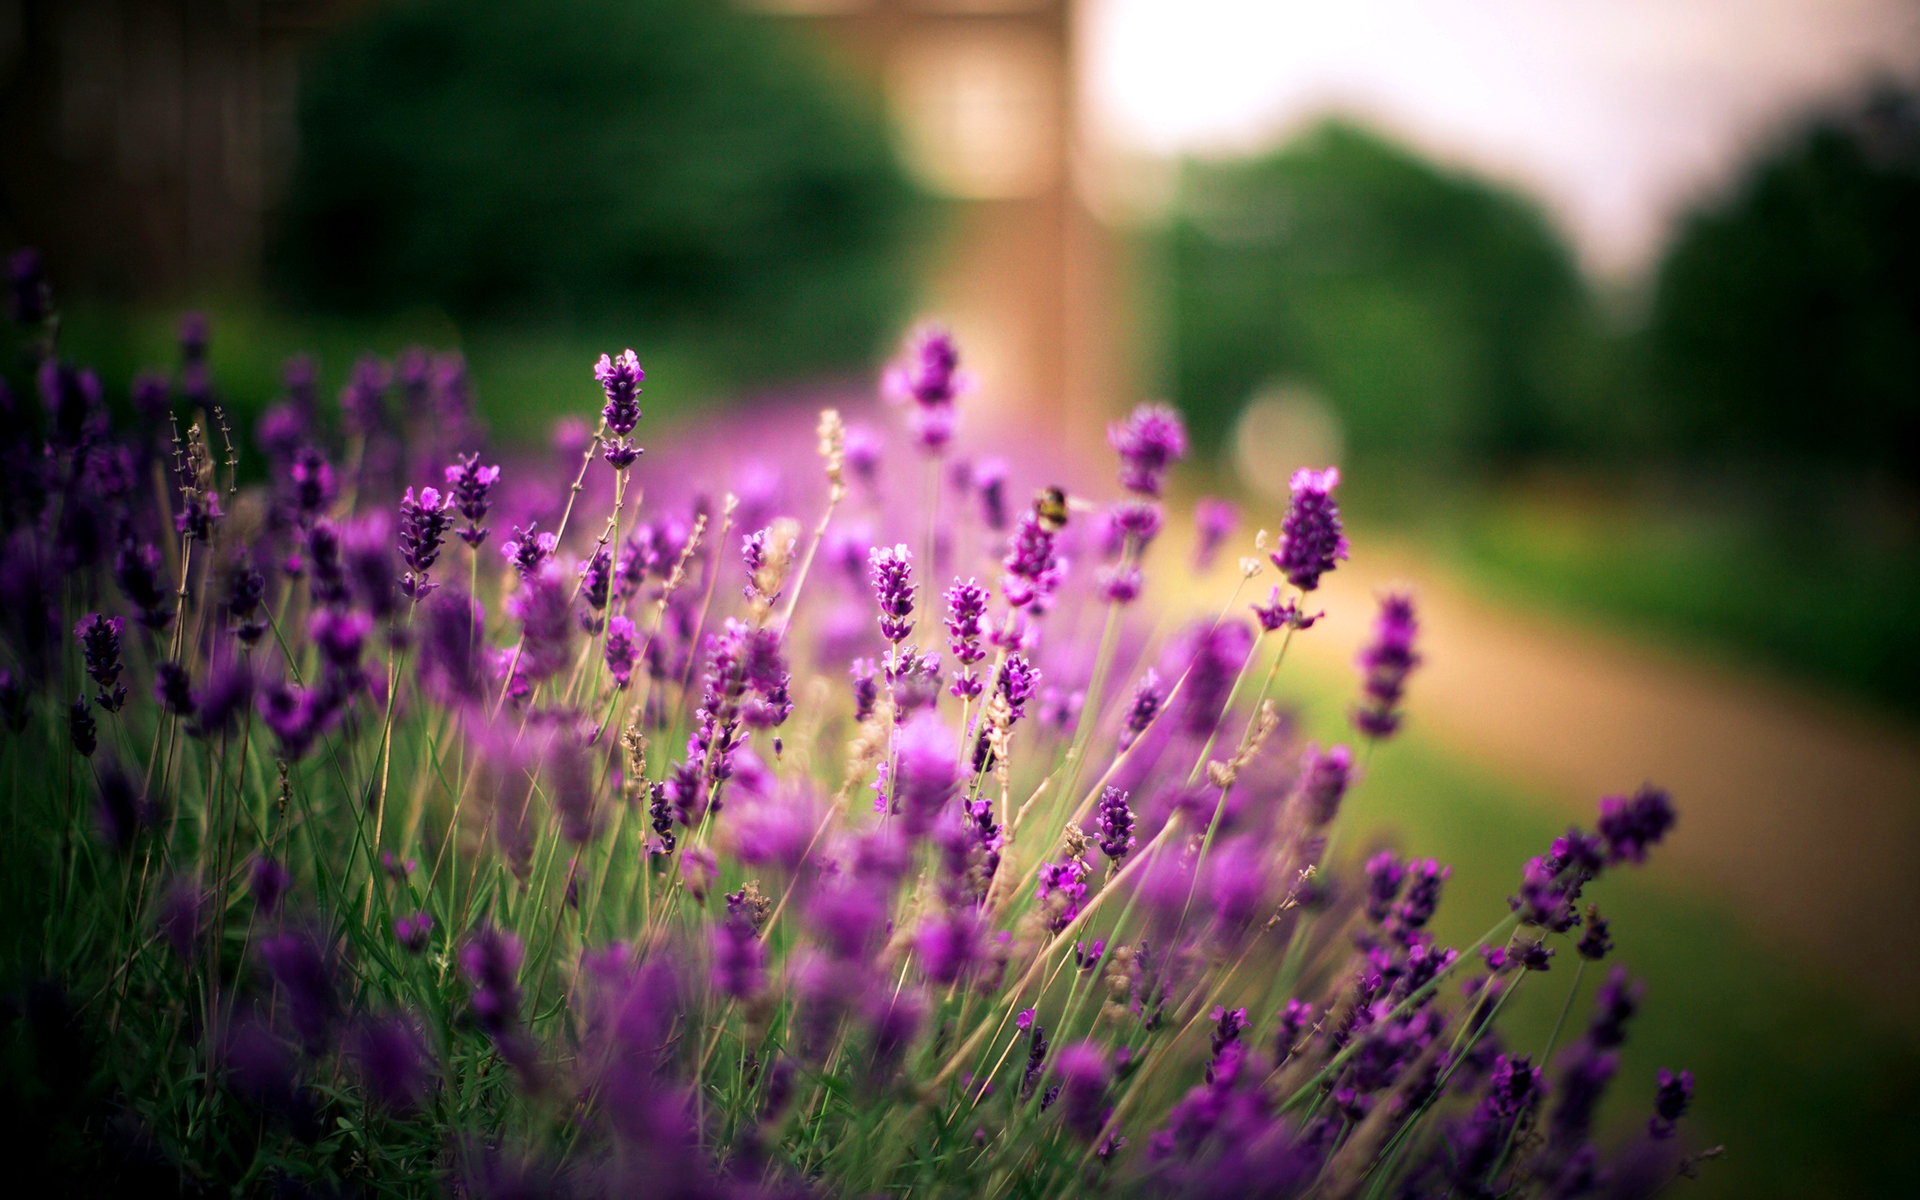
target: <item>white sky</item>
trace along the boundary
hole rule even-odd
[[[1097,141],[1149,155],[1245,151],[1269,145],[1331,108],[1362,115],[1435,155],[1527,187],[1541,198],[1574,238],[1591,269],[1617,275],[1643,267],[1658,250],[1672,214],[1727,178],[1755,141],[1786,114],[1877,73],[1920,74],[1920,0],[1083,0],[1088,109]]]

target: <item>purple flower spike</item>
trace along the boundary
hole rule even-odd
[[[196,709],[191,690],[190,678],[185,667],[176,661],[166,660],[157,664],[155,669],[154,696],[165,710],[179,717],[191,717]]]
[[[634,623],[626,616],[615,616],[608,621],[604,647],[604,658],[609,671],[617,687],[623,690],[628,687],[639,655],[639,643]]]
[[[882,388],[887,399],[896,403],[912,401],[913,407],[909,420],[918,443],[930,454],[938,454],[951,438],[955,424],[955,402],[967,386],[967,379],[959,370],[959,351],[950,333],[943,329],[930,326],[917,331],[910,337],[904,359],[886,372]]]
[[[1670,795],[1662,789],[1646,784],[1631,799],[1616,796],[1603,798],[1600,805],[1599,832],[1606,839],[1609,862],[1644,863],[1647,849],[1661,840],[1672,828],[1676,819]]]
[[[518,976],[522,955],[521,942],[511,933],[486,924],[473,934],[458,953],[459,966],[469,985],[470,1004],[479,1027],[497,1039],[511,1029],[517,1020],[521,998]]]
[[[500,466],[480,466],[478,453],[461,456],[456,465],[445,468],[444,476],[455,507],[468,524],[457,533],[469,546],[477,549],[486,539],[488,530],[481,525],[491,506],[490,493],[500,476]]]
[[[901,727],[897,737],[897,766],[894,784],[894,796],[909,835],[919,836],[929,832],[955,795],[961,781],[960,767],[953,735],[933,712],[922,712]]]
[[[912,616],[914,601],[910,551],[903,543],[890,547],[875,547],[869,555],[870,577],[880,611],[879,625],[883,638],[896,644],[904,640],[914,627]]]
[[[530,522],[525,528],[511,530],[511,539],[502,545],[501,552],[523,578],[536,574],[552,555],[558,544],[557,536],[550,532],[536,532],[534,523]]]
[[[1336,745],[1322,753],[1317,746],[1309,746],[1302,760],[1297,795],[1303,823],[1310,829],[1322,828],[1332,821],[1351,782],[1353,771],[1352,753],[1345,745]]]
[[[1184,424],[1178,411],[1167,405],[1142,404],[1126,420],[1109,425],[1108,441],[1121,458],[1119,481],[1128,490],[1145,496],[1159,496],[1166,471],[1187,454],[1188,443]]]
[[[600,383],[606,398],[603,414],[608,430],[616,439],[606,444],[604,457],[617,470],[626,470],[643,451],[628,440],[642,414],[637,398],[645,375],[633,350],[629,347],[616,357],[603,354],[594,368],[595,379]]]
[[[132,605],[139,623],[152,630],[164,629],[173,619],[172,597],[168,595],[161,572],[161,554],[152,543],[128,543],[120,549],[116,557],[114,571],[116,582],[123,594]]]
[[[1365,863],[1367,910],[1368,918],[1377,923],[1385,920],[1404,882],[1405,871],[1391,851],[1381,851]]]
[[[1263,631],[1268,632],[1284,629],[1303,630],[1309,628],[1323,616],[1324,612],[1307,615],[1295,599],[1281,600],[1280,589],[1276,586],[1272,591],[1268,602],[1265,606],[1255,603],[1251,607]]]
[[[371,1095],[383,1106],[396,1111],[411,1111],[425,1095],[431,1078],[425,1044],[418,1029],[406,1018],[396,1015],[362,1021],[352,1033],[350,1050]]]
[[[1343,533],[1338,507],[1331,494],[1341,479],[1337,468],[1329,467],[1321,471],[1302,468],[1292,476],[1290,505],[1282,525],[1280,548],[1270,556],[1274,564],[1288,580],[1303,591],[1315,590],[1321,576],[1333,569],[1337,561],[1348,558],[1348,543]]]
[[[1685,1070],[1675,1073],[1664,1067],[1658,1070],[1655,1104],[1655,1114],[1649,1121],[1649,1133],[1654,1139],[1665,1140],[1674,1136],[1676,1124],[1690,1106],[1694,1090],[1693,1073]]]
[[[1237,506],[1228,501],[1212,497],[1204,497],[1196,502],[1195,511],[1196,536],[1194,566],[1195,572],[1205,572],[1211,568],[1221,546],[1239,524],[1240,514]]]
[[[423,953],[428,947],[431,931],[434,923],[430,914],[423,911],[410,915],[404,915],[395,919],[393,928],[396,943],[406,952],[416,955]]]
[[[452,494],[444,495],[432,487],[421,488],[417,499],[413,488],[409,487],[400,503],[399,546],[402,558],[410,569],[400,582],[401,590],[414,600],[424,599],[434,586],[427,578],[427,573],[437,559],[452,521]]]
[[[1132,745],[1156,718],[1165,702],[1166,697],[1157,673],[1150,668],[1145,671],[1137,684],[1128,706],[1126,720],[1120,738],[1120,748],[1124,750]]]
[[[97,724],[85,697],[81,695],[69,707],[69,725],[70,739],[75,751],[83,757],[91,757],[97,747]]]
[[[1105,1116],[1105,1097],[1111,1077],[1106,1051],[1094,1043],[1083,1041],[1064,1048],[1056,1055],[1055,1068],[1061,1083],[1062,1121],[1070,1131],[1084,1140],[1090,1140],[1098,1133]]]
[[[986,632],[986,614],[989,592],[972,578],[964,582],[956,581],[946,592],[946,602],[948,607],[947,628],[950,650],[959,666],[954,673],[950,691],[954,696],[964,699],[977,698],[984,684],[972,667],[987,656],[982,640]]]
[[[1402,717],[1398,707],[1403,696],[1407,677],[1421,661],[1413,648],[1418,626],[1411,596],[1395,591],[1381,598],[1379,612],[1373,627],[1373,639],[1362,649],[1355,662],[1363,677],[1363,697],[1354,717],[1356,727],[1366,736],[1384,740],[1398,730]]]
[[[389,365],[374,356],[364,356],[356,362],[339,396],[339,401],[348,431],[363,436],[378,430],[384,422],[386,396],[391,386],[392,374]]]
[[[1128,801],[1128,792],[1108,785],[1104,790],[1097,806],[1094,825],[1098,838],[1098,848],[1113,864],[1118,865],[1136,844],[1133,816]]]
[[[764,985],[766,949],[750,921],[730,917],[717,923],[713,929],[711,980],[716,991],[736,999],[747,999],[757,994]]]
[[[296,450],[286,470],[290,486],[287,492],[297,519],[306,522],[325,513],[332,503],[337,492],[337,482],[332,466],[321,451],[311,446],[303,446]]]
[[[269,856],[262,855],[254,860],[249,873],[249,888],[261,916],[271,916],[278,908],[280,901],[292,886],[292,878],[286,867],[277,860]]]
[[[1050,932],[1060,932],[1077,917],[1088,893],[1085,878],[1088,872],[1087,864],[1077,858],[1057,863],[1043,863],[1039,869],[1036,896],[1043,920]]]
[[[262,960],[286,1003],[291,1024],[305,1045],[315,1051],[324,1047],[336,1013],[336,997],[333,966],[328,950],[312,932],[296,930],[264,939],[258,947]]]
[[[1021,518],[1010,540],[1009,549],[1003,561],[1002,593],[1013,608],[1033,607],[1042,608],[1060,581],[1062,571],[1057,554],[1055,528],[1041,512],[1037,502]]]
[[[121,671],[121,638],[125,623],[121,617],[105,617],[97,613],[89,613],[75,626],[75,635],[82,645],[86,672],[99,689],[95,699],[103,709],[110,712],[119,710],[127,698],[127,688],[118,682]]]

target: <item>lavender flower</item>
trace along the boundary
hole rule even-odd
[[[1088,872],[1088,866],[1080,859],[1068,859],[1059,863],[1043,862],[1039,868],[1036,896],[1044,922],[1049,931],[1057,933],[1077,918],[1089,892],[1085,879]]]
[[[415,601],[421,600],[436,586],[428,580],[427,573],[437,559],[446,534],[452,523],[451,513],[453,497],[430,487],[421,488],[417,501],[413,487],[408,487],[400,504],[399,545],[402,558],[410,569],[401,581],[401,590]]]
[[[407,953],[417,955],[423,953],[428,946],[434,921],[429,913],[422,911],[409,915],[403,915],[395,919],[393,929],[396,943]]]
[[[1221,546],[1239,524],[1240,516],[1238,508],[1229,501],[1213,497],[1203,497],[1195,503],[1195,518],[1196,534],[1194,568],[1196,572],[1205,572],[1211,568]]]
[[[879,623],[881,634],[888,641],[897,645],[913,630],[914,587],[912,582],[911,553],[903,543],[889,548],[876,546],[869,555],[870,577],[880,612]]]
[[[270,855],[261,855],[254,860],[249,872],[249,890],[261,915],[270,918],[277,910],[281,900],[292,886],[292,878],[286,867]]]
[[[138,622],[153,631],[165,628],[173,619],[172,597],[167,594],[161,575],[161,554],[151,543],[129,543],[120,548],[115,560],[114,574],[117,585],[134,609]]]
[[[1127,750],[1157,717],[1166,698],[1161,689],[1159,675],[1149,667],[1137,683],[1127,708],[1125,721],[1120,737],[1120,749]]]
[[[1288,580],[1303,591],[1315,590],[1322,575],[1333,569],[1337,561],[1348,558],[1348,544],[1342,530],[1338,507],[1331,494],[1341,479],[1337,468],[1329,467],[1322,471],[1300,469],[1292,476],[1290,505],[1283,522],[1279,549],[1271,555],[1273,563]]]
[[[988,529],[995,532],[1005,531],[1009,523],[1005,491],[1009,468],[1006,460],[996,457],[981,459],[974,467],[971,481],[980,501],[982,520]]]
[[[1428,858],[1409,863],[1407,869],[1408,882],[1404,896],[1394,911],[1394,916],[1403,929],[1420,929],[1430,921],[1437,908],[1441,884],[1451,875],[1451,868]]]
[[[69,731],[71,743],[75,751],[83,757],[91,757],[97,747],[97,723],[92,715],[86,697],[80,696],[69,707]]]
[[[959,666],[954,673],[950,691],[955,697],[970,700],[979,696],[984,683],[972,667],[987,656],[982,642],[986,629],[986,615],[989,593],[972,578],[963,582],[956,580],[946,592],[949,649]]]
[[[186,668],[176,661],[164,660],[155,666],[154,697],[164,710],[182,718],[191,717],[195,710],[190,681]]]
[[[1274,587],[1266,606],[1255,603],[1251,607],[1263,632],[1271,632],[1282,629],[1301,630],[1309,628],[1323,616],[1324,612],[1307,615],[1296,599],[1290,598],[1282,602],[1279,587]]]
[[[1253,647],[1253,632],[1242,621],[1224,621],[1199,629],[1191,641],[1191,659],[1183,685],[1183,723],[1190,734],[1203,736],[1212,730],[1221,717],[1236,680]]]
[[[1144,584],[1144,574],[1139,566],[1130,563],[1102,568],[1098,575],[1098,582],[1102,597],[1111,603],[1125,605],[1138,598]]]
[[[960,770],[952,734],[933,712],[923,712],[900,727],[896,740],[897,766],[894,783],[894,798],[909,834],[918,837],[928,832],[951,801],[961,781]]]
[[[303,1043],[313,1053],[325,1046],[338,1011],[333,965],[328,951],[315,934],[306,930],[294,930],[264,938],[259,945],[260,956],[287,1007],[290,1022]]]
[[[480,656],[484,615],[477,601],[454,588],[440,591],[427,602],[424,611],[424,632],[420,638],[419,669],[421,683],[426,692],[443,704],[456,705],[478,701],[486,692]]]
[[[1062,1049],[1056,1057],[1054,1068],[1060,1080],[1062,1095],[1062,1122],[1073,1133],[1084,1140],[1091,1140],[1099,1131],[1105,1116],[1104,1102],[1110,1078],[1107,1054],[1095,1043],[1083,1041]]]
[[[425,1045],[420,1033],[411,1021],[398,1014],[360,1021],[351,1035],[350,1052],[371,1095],[381,1105],[396,1111],[412,1111],[424,1097],[431,1079]]]
[[[916,331],[910,338],[904,360],[886,373],[882,387],[890,400],[914,402],[910,420],[916,438],[926,452],[938,454],[952,437],[955,421],[954,404],[967,382],[958,369],[959,351],[949,332],[933,326]]]
[[[1367,910],[1368,918],[1377,923],[1385,920],[1405,880],[1405,870],[1391,851],[1382,851],[1369,858],[1365,865]]]
[[[236,637],[243,645],[250,647],[256,644],[268,629],[268,622],[264,619],[263,604],[267,578],[244,559],[237,563],[228,578],[224,606]]]
[[[1008,552],[1002,561],[1005,571],[1001,583],[1002,594],[1013,608],[1044,607],[1063,574],[1056,548],[1056,529],[1038,503],[1023,514],[1011,538]]]
[[[711,981],[716,991],[736,999],[747,999],[757,994],[764,985],[766,949],[750,922],[733,918],[718,921],[713,928]]]
[[[392,382],[392,373],[389,365],[376,357],[370,355],[361,357],[354,365],[347,381],[339,395],[339,402],[348,432],[364,437],[377,431],[384,425],[386,398]]]
[[[140,793],[132,777],[108,756],[108,760],[96,766],[98,792],[95,811],[102,834],[109,847],[118,853],[124,854],[131,849],[135,835],[151,823],[152,807]]]
[[[89,613],[75,626],[75,636],[81,642],[86,672],[99,689],[95,699],[104,710],[111,712],[119,710],[127,698],[127,688],[118,682],[121,671],[121,637],[125,622],[119,617],[104,617],[97,613]]]
[[[555,551],[558,541],[557,536],[549,531],[536,533],[534,524],[530,523],[523,529],[512,529],[511,540],[502,545],[502,553],[523,579],[538,573]]]
[[[602,615],[610,598],[613,565],[611,549],[604,544],[597,546],[579,568],[580,596],[586,603],[586,610],[580,614],[581,627],[588,633],[597,634],[603,626],[604,620]]]
[[[1576,951],[1581,957],[1590,961],[1600,961],[1614,948],[1610,934],[1609,922],[1602,917],[1597,907],[1590,905],[1585,915],[1583,932],[1576,945]]]
[[[1111,863],[1118,865],[1136,844],[1133,815],[1128,803],[1128,793],[1116,787],[1108,786],[1103,791],[1097,806],[1094,822],[1094,827],[1098,837],[1098,847]]]
[[[1597,991],[1587,1037],[1594,1046],[1606,1049],[1624,1044],[1626,1024],[1636,1013],[1644,994],[1644,987],[1631,979],[1624,967],[1616,966]]]
[[[1108,442],[1120,456],[1120,482],[1127,490],[1148,496],[1158,496],[1166,473],[1174,463],[1185,457],[1188,448],[1184,424],[1177,410],[1165,405],[1142,404],[1126,420],[1109,425]]]
[[[872,714],[878,701],[879,689],[878,685],[879,671],[870,659],[857,659],[852,664],[850,670],[855,701],[855,711],[854,718],[856,722],[865,722]]]
[[[616,357],[603,354],[594,368],[594,378],[600,383],[606,398],[603,414],[608,430],[616,439],[607,443],[604,452],[605,460],[618,471],[625,471],[643,451],[628,440],[642,414],[637,400],[645,374],[633,350],[629,347]]]
[[[1362,675],[1362,700],[1354,716],[1355,725],[1365,736],[1384,740],[1398,730],[1402,717],[1399,708],[1407,677],[1421,660],[1412,648],[1418,628],[1411,596],[1395,591],[1381,598],[1379,612],[1373,627],[1373,640],[1357,655],[1356,664]]]
[[[1020,1095],[1021,1101],[1030,1100],[1044,1071],[1049,1044],[1045,1036],[1044,1027],[1037,1021],[1031,1019],[1031,1012],[1025,1015],[1030,1019],[1028,1055],[1022,1077]]]
[[[1676,819],[1670,796],[1667,792],[1651,785],[1645,785],[1629,799],[1616,796],[1604,797],[1600,803],[1599,833],[1606,839],[1609,862],[1644,863],[1647,849],[1660,841],[1673,826]]]
[[[287,494],[297,518],[308,522],[330,509],[337,492],[337,484],[332,466],[321,451],[309,445],[298,448],[286,469],[289,486]]]
[[[1658,1140],[1665,1140],[1673,1137],[1678,1120],[1684,1115],[1690,1105],[1694,1090],[1694,1078],[1690,1071],[1673,1072],[1663,1067],[1658,1070],[1654,1116],[1648,1121],[1649,1135]]]
[[[514,934],[491,925],[482,925],[469,937],[458,953],[459,967],[469,986],[469,1003],[478,1026],[497,1041],[517,1023],[521,999],[518,976],[522,953],[521,943]]]
[[[605,663],[617,687],[623,690],[629,686],[633,670],[638,660],[640,648],[636,629],[632,621],[624,616],[613,616],[608,622],[603,649]]]
[[[486,539],[489,531],[481,525],[491,508],[490,492],[500,477],[500,466],[480,466],[478,452],[461,456],[456,465],[445,467],[444,476],[454,506],[467,523],[457,534],[471,547],[477,549]]]

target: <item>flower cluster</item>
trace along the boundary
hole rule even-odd
[[[171,464],[173,399],[210,409],[217,394],[205,320],[184,325],[180,371],[145,379],[124,429],[92,376],[58,359],[51,295],[36,260],[14,259],[8,295],[48,401],[42,414],[0,406],[31,446],[0,473],[0,728],[19,762],[7,800],[21,877],[5,890],[9,977],[30,978],[28,1070],[84,1043],[101,1061],[85,1108],[167,1188],[344,1191],[370,1178],[404,1193],[784,1196],[805,1194],[1576,1195],[1612,1170],[1593,1118],[1643,991],[1615,966],[1583,1027],[1558,1053],[1516,1054],[1498,1020],[1515,988],[1613,954],[1613,931],[1588,894],[1650,855],[1675,824],[1671,799],[1656,787],[1602,801],[1593,832],[1573,828],[1525,866],[1509,907],[1470,950],[1447,945],[1436,922],[1450,867],[1381,850],[1355,870],[1329,850],[1362,777],[1351,747],[1294,741],[1278,643],[1330,635],[1304,597],[1347,552],[1329,470],[1296,475],[1268,601],[1171,622],[1145,581],[1196,565],[1163,562],[1161,497],[1188,441],[1173,409],[1145,406],[1109,429],[1121,486],[1035,476],[1019,458],[970,460],[958,417],[967,389],[951,334],[918,333],[885,387],[907,410],[898,439],[837,415],[787,431],[777,415],[681,433],[671,455],[639,456],[640,365],[630,349],[594,366],[602,434],[569,434],[566,463],[480,452],[462,363],[421,350],[349,367],[336,430],[315,411],[319,368],[301,359],[255,433],[264,481],[248,485],[213,418],[186,428]],[[1418,655],[1412,601],[1391,595],[1362,654],[1357,727],[1375,753],[1398,727]],[[1677,1173],[1695,1077],[1668,1069],[1642,1083],[1629,1153]],[[1237,513],[1211,501],[1196,514],[1200,571],[1233,535]],[[890,443],[950,457],[915,480],[886,466]],[[747,469],[759,437],[792,434],[779,466]],[[133,482],[173,467],[177,487],[157,504]]]

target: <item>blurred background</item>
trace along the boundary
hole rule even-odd
[[[137,368],[172,362],[175,316],[190,305],[214,317],[212,364],[225,402],[248,414],[278,395],[287,356],[314,351],[329,394],[358,354],[420,343],[462,350],[496,442],[527,442],[597,405],[586,365],[603,350],[633,344],[648,367],[649,418],[671,423],[825,387],[862,392],[916,313],[952,324],[980,381],[975,430],[1012,424],[1091,456],[1103,421],[1141,397],[1171,398],[1196,435],[1192,490],[1232,496],[1273,528],[1294,466],[1339,462],[1356,537],[1297,685],[1307,727],[1335,734],[1371,590],[1405,578],[1422,594],[1427,668],[1414,687],[1414,734],[1374,766],[1361,816],[1456,864],[1452,913],[1462,933],[1510,890],[1520,862],[1601,794],[1658,778],[1683,805],[1673,853],[1611,896],[1624,957],[1651,987],[1620,1091],[1661,1064],[1697,1071],[1700,1139],[1729,1149],[1692,1187],[1712,1196],[1889,1194],[1920,1152],[1920,932],[1920,16],[1912,0],[632,0],[0,0],[0,248],[39,246],[61,296],[67,354],[98,365],[116,403]],[[1648,1097],[1618,1095],[1623,1129]]]

